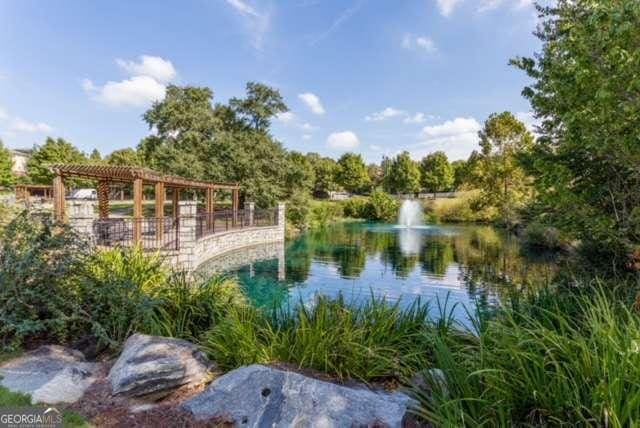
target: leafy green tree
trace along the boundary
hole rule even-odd
[[[241,120],[245,122],[255,130],[263,132],[267,131],[271,123],[271,119],[280,113],[288,112],[288,108],[284,102],[278,90],[269,87],[263,84],[252,82],[246,84],[246,91],[247,95],[244,99],[232,98],[229,102],[229,106]]]
[[[638,141],[640,125],[640,104],[637,99],[640,88],[640,48],[640,2],[627,0],[558,0],[554,7],[538,7],[543,23],[536,34],[542,43],[542,50],[532,58],[517,58],[511,62],[527,73],[535,82],[523,90],[541,123],[537,131],[539,135],[530,165],[536,179],[537,201],[541,208],[540,213],[571,234],[592,250],[615,256],[611,264],[640,269],[640,148]],[[592,257],[610,261],[612,257]]]
[[[385,221],[389,222],[397,220],[399,206],[398,201],[387,193],[380,189],[376,189],[372,193],[364,209],[366,218],[375,221]]]
[[[424,189],[430,192],[440,192],[447,191],[453,188],[455,179],[454,170],[449,162],[446,154],[442,151],[437,151],[424,157],[420,163],[420,167],[422,175],[422,185]]]
[[[360,193],[364,192],[370,185],[370,180],[366,166],[361,155],[354,153],[345,153],[338,161],[338,165],[336,173],[336,182],[349,192]]]
[[[384,171],[382,166],[374,163],[367,164],[367,172],[369,176],[371,183],[371,187],[374,189],[378,187],[383,185],[384,177]]]
[[[481,150],[478,171],[478,181],[482,190],[484,203],[498,208],[504,222],[509,223],[515,221],[515,210],[521,207],[531,195],[531,189],[530,180],[522,166],[521,158],[530,151],[533,145],[533,137],[524,124],[509,112],[498,113],[491,114],[479,132]]]
[[[111,165],[130,166],[142,166],[143,164],[142,160],[136,150],[131,148],[126,148],[124,149],[116,150],[111,153],[107,156],[105,160],[107,164]]]
[[[139,146],[139,151],[145,164],[163,172],[206,180],[239,182],[242,187],[241,197],[253,200],[260,206],[271,206],[291,192],[286,189],[287,155],[281,144],[273,139],[266,128],[271,118],[281,110],[276,99],[280,97],[276,90],[271,90],[265,95],[263,86],[248,85],[248,97],[244,100],[236,98],[230,105],[219,104],[213,107],[211,103],[213,94],[209,88],[169,86],[164,100],[155,103],[144,115],[145,120],[154,133],[143,139]]]
[[[13,163],[10,150],[4,147],[3,143],[0,139],[0,187],[11,187],[15,184],[16,178],[12,172]]]
[[[56,139],[48,137],[42,146],[35,146],[31,156],[27,163],[27,174],[31,182],[39,184],[51,184],[53,176],[48,166],[49,164],[64,163],[86,163],[87,156],[70,143],[60,137]]]
[[[101,155],[99,151],[96,149],[94,149],[89,156],[88,161],[93,164],[97,164],[102,163],[103,160]]]
[[[384,181],[384,186],[386,190],[392,193],[417,193],[420,189],[420,169],[417,163],[411,158],[409,153],[405,151],[390,160],[385,172]]]
[[[453,189],[457,190],[467,183],[468,179],[468,168],[466,160],[457,160],[450,163],[453,170],[454,180],[453,185]]]
[[[335,180],[337,168],[337,162],[333,159],[328,157],[324,157],[316,153],[308,153],[307,158],[314,170],[314,177],[313,194],[317,197],[328,197],[329,192],[338,190],[339,187]]]
[[[285,188],[290,195],[298,191],[302,192],[307,195],[310,194],[315,182],[315,172],[313,166],[307,157],[301,153],[296,151],[288,152],[288,165],[285,178]]]

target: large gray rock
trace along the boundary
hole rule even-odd
[[[108,377],[112,387],[112,391],[114,395],[120,394],[126,396],[142,396],[152,394],[159,396],[168,393],[173,389],[188,384],[195,385],[206,381],[213,366],[202,352],[193,344],[184,340],[138,334],[134,334],[126,340],[122,353],[111,369]]]
[[[96,380],[98,364],[86,362],[81,352],[55,345],[50,345],[41,347],[18,358],[9,361],[0,366],[0,385],[12,391],[30,394],[33,403],[72,403],[80,399],[88,387]]]
[[[375,392],[364,388],[351,388],[310,378],[294,372],[289,372],[259,365],[251,365],[234,370],[217,379],[203,392],[184,403],[184,407],[192,413],[197,420],[204,420],[216,417],[233,420],[237,426],[258,427],[332,427],[377,426],[398,427],[402,425],[402,421],[410,401],[407,395],[400,393]]]

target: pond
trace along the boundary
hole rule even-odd
[[[408,229],[385,224],[343,223],[306,233],[283,244],[272,244],[249,248],[226,254],[204,264],[199,270],[203,273],[225,272],[236,276],[254,305],[264,307],[295,304],[301,301],[306,304],[312,303],[318,294],[334,297],[340,293],[348,300],[357,302],[374,297],[383,297],[390,301],[400,301],[401,306],[408,306],[418,298],[430,302],[433,317],[439,317],[438,302],[449,309],[459,321],[466,322],[466,310],[474,311],[476,306],[491,307],[512,292],[541,284],[553,277],[557,267],[552,256],[526,252],[516,236],[489,226],[430,225]]]

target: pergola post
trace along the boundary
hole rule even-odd
[[[136,245],[141,241],[142,229],[142,208],[143,186],[143,180],[140,178],[135,178],[133,182],[133,240]]]
[[[99,180],[98,183],[98,203],[99,219],[109,219],[109,184],[107,180]]]
[[[180,193],[180,189],[174,187],[172,193],[172,200],[173,220],[177,220],[179,216],[179,207]]]
[[[155,206],[156,228],[156,239],[158,242],[162,242],[164,231],[164,215],[165,193],[165,188],[163,182],[159,182],[155,184]]]
[[[232,224],[234,228],[237,224],[238,217],[239,195],[239,189],[235,187],[232,191]]]
[[[205,209],[206,217],[207,230],[211,230],[214,226],[214,218],[213,218],[215,194],[214,188],[211,187],[206,189]]]
[[[54,209],[54,218],[58,221],[64,221],[65,215],[65,191],[64,180],[62,174],[56,173],[53,180]]]

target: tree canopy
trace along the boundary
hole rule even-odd
[[[454,185],[454,170],[449,162],[446,154],[441,151],[437,151],[424,157],[421,162],[420,166],[422,181],[422,186],[429,192],[439,192],[448,191],[452,189]]]
[[[13,163],[10,150],[6,148],[0,139],[0,187],[10,187],[14,185],[16,181],[16,177],[13,175],[12,170]]]
[[[639,101],[640,85],[640,31],[640,3],[636,1],[598,0],[558,0],[554,7],[538,7],[543,23],[536,34],[542,43],[542,51],[532,58],[517,58],[511,62],[527,73],[535,82],[524,89],[523,94],[529,99],[537,117],[541,120],[538,139],[530,165],[535,181],[541,213],[594,249],[611,250],[622,256],[618,260],[640,259],[640,143],[640,105]]]
[[[53,176],[48,167],[49,164],[62,163],[85,163],[87,159],[86,155],[70,143],[60,137],[56,139],[48,137],[42,146],[35,146],[31,156],[27,163],[27,173],[30,181],[37,184],[51,184]]]
[[[370,180],[366,166],[361,155],[354,153],[345,153],[340,158],[337,165],[336,178],[337,183],[349,192],[362,193],[370,187]]]
[[[392,193],[417,193],[420,189],[420,170],[418,164],[411,158],[409,153],[404,151],[389,161],[386,167],[384,182],[384,186],[386,190]]]

